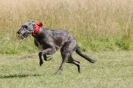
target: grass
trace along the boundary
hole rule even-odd
[[[72,0],[5,0],[0,0],[0,88],[132,88],[133,84],[133,68],[132,64],[133,60],[133,27],[133,0]],[[77,68],[74,66],[69,64],[65,64],[64,71],[62,75],[59,74],[55,75],[53,74],[57,69],[61,61],[59,53],[55,53],[53,61],[45,62],[41,68],[38,64],[38,58],[36,53],[38,52],[37,48],[34,45],[32,36],[23,41],[19,41],[16,36],[16,31],[20,28],[21,24],[28,20],[33,20],[37,21],[38,20],[43,22],[45,26],[52,28],[63,28],[68,31],[76,37],[81,48],[95,58],[96,58],[97,62],[96,64],[91,64],[86,61],[82,59],[78,56],[74,55],[74,57],[79,59],[81,62],[82,72],[80,75],[77,71]]]
[[[133,1],[131,0],[127,0],[123,1],[119,0],[81,0],[57,0],[59,1],[51,0],[43,0],[39,1],[35,0],[23,0],[5,0],[7,1],[1,0],[0,7],[0,25],[1,23],[0,30],[0,53],[3,54],[16,54],[27,53],[27,51],[33,53],[36,51],[36,48],[30,48],[34,46],[33,45],[32,39],[30,38],[22,45],[18,45],[19,41],[16,38],[16,31],[20,28],[21,24],[28,20],[39,20],[43,22],[45,27],[46,26],[52,28],[64,28],[75,36],[79,42],[80,46],[81,46],[85,49],[90,49],[95,51],[108,50],[132,50],[133,48],[133,13],[132,9]],[[30,47],[27,47],[27,43],[28,45]]]
[[[65,64],[63,74],[59,75],[61,74],[54,75],[54,73],[57,69],[60,63],[60,56],[57,52],[53,60],[44,63],[42,67],[41,68],[38,64],[38,57],[34,54],[19,56],[15,55],[1,56],[0,63],[0,88],[98,88],[132,88],[133,84],[133,68],[132,63],[133,59],[133,51],[122,51],[116,52],[109,51],[107,52],[89,52],[91,56],[95,57],[97,61],[97,63],[95,64],[91,64],[79,57],[80,56],[75,55],[75,59],[76,58],[81,61],[81,66],[82,72],[80,75],[77,71],[77,68],[74,66],[69,64]]]
[[[133,69],[132,65],[133,57],[133,11],[133,0],[72,0],[5,0],[0,0],[0,88],[132,88],[133,84]],[[82,72],[83,73],[79,74],[75,66],[69,64],[65,64],[64,71],[62,75],[58,74],[53,76],[53,74],[57,69],[60,63],[60,57],[59,53],[55,53],[53,61],[45,62],[41,68],[38,64],[38,58],[36,53],[38,52],[37,48],[35,47],[33,42],[33,38],[29,37],[28,39],[21,41],[18,40],[16,36],[16,31],[20,28],[21,24],[28,20],[35,20],[35,21],[39,20],[43,22],[45,26],[52,28],[64,28],[76,37],[81,48],[87,52],[97,60],[97,64],[91,64],[86,61],[82,59],[78,56],[74,55],[75,58],[78,58],[81,62]]]

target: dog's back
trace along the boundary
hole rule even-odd
[[[41,43],[41,45],[46,45],[45,42],[49,42],[47,41],[52,42],[53,42],[56,48],[57,49],[61,48],[65,43],[71,40],[71,39],[76,41],[74,37],[73,39],[73,35],[72,37],[68,32],[61,29],[53,29],[43,28],[43,29],[39,35],[37,36],[34,37],[37,41]],[[39,36],[39,39],[38,37]]]

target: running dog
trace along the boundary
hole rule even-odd
[[[70,63],[76,65],[78,69],[79,74],[80,72],[80,62],[76,60],[72,57],[73,52],[75,52],[82,57],[92,63],[95,63],[95,60],[91,59],[91,57],[90,57],[81,51],[80,47],[78,45],[76,40],[71,34],[67,32],[62,29],[55,29],[47,28],[43,26],[42,22],[28,21],[26,22],[25,22],[17,32],[19,38],[22,39],[26,38],[30,35],[32,35],[34,38],[34,42],[37,47],[41,49],[41,50],[38,55],[39,57],[39,61],[40,67],[43,63],[43,60],[47,61],[47,59],[49,55],[53,55],[57,50],[61,50],[60,51],[62,58],[62,63],[60,65],[58,70],[56,70],[58,71],[56,72],[64,70],[63,69],[64,63]]]

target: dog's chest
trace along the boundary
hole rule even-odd
[[[35,45],[40,49],[45,49],[49,48],[49,46],[46,42],[41,39],[35,39]]]
[[[43,46],[40,42],[36,41],[37,46],[39,49],[43,49]]]

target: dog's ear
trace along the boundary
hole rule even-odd
[[[33,26],[35,25],[35,21],[30,21]]]
[[[43,23],[39,21],[35,23],[37,24],[35,25],[39,25],[37,26],[41,27],[43,26]]]

